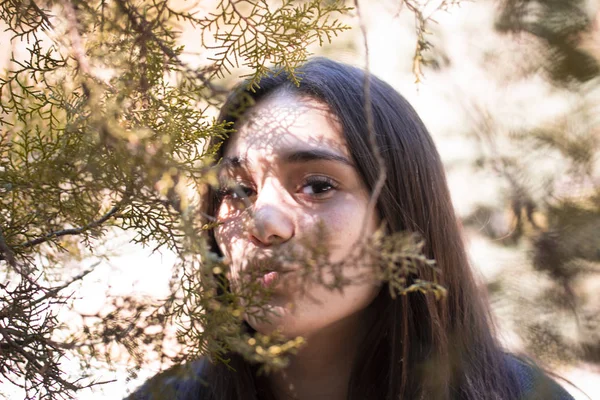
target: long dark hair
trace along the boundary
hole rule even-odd
[[[309,61],[298,69],[301,79],[300,86],[295,86],[284,72],[273,73],[260,81],[260,87],[253,92],[241,86],[233,92],[222,109],[220,120],[233,123],[234,129],[240,113],[249,98],[256,102],[276,91],[286,91],[315,99],[327,105],[340,122],[349,151],[363,180],[371,191],[381,171],[369,142],[365,103],[364,81],[369,78],[373,128],[378,150],[384,161],[387,177],[377,202],[377,210],[391,232],[406,231],[417,232],[425,241],[424,253],[430,258],[435,259],[439,270],[438,282],[447,289],[447,297],[437,301],[432,293],[411,293],[393,299],[384,287],[370,306],[370,312],[376,313],[376,321],[361,346],[354,364],[348,392],[348,399],[512,399],[518,397],[516,378],[511,372],[491,326],[487,303],[475,284],[449,193],[441,160],[431,137],[423,123],[409,103],[389,85],[357,68],[318,57]],[[204,397],[216,399],[247,399],[270,398],[255,374],[255,368],[236,354],[231,354],[230,368],[218,365],[211,366],[205,377],[210,386]],[[217,206],[213,193],[208,193],[209,212],[214,212]],[[433,280],[433,272],[424,269],[421,279]],[[219,251],[211,234],[211,245],[214,251]],[[222,143],[218,156],[222,155],[227,142]]]

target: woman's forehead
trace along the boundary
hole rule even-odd
[[[341,126],[325,104],[316,100],[309,98],[287,93],[279,93],[262,100],[253,107],[240,122],[236,132],[231,135],[225,153],[225,157],[238,157],[251,160],[260,158],[273,159],[297,150],[318,150],[329,149],[348,157],[346,143],[341,131]]]

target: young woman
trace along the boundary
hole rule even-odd
[[[271,291],[261,318],[249,312],[244,319],[248,330],[266,334],[277,330],[287,337],[302,336],[307,340],[285,369],[260,377],[256,366],[231,353],[229,367],[202,360],[191,366],[201,379],[172,379],[157,386],[168,388],[169,396],[157,392],[156,378],[144,398],[220,399],[340,399],[571,399],[565,391],[536,368],[504,352],[493,334],[487,305],[473,279],[439,155],[426,128],[408,102],[391,87],[375,77],[369,77],[369,97],[365,98],[365,71],[325,59],[314,59],[300,67],[301,85],[295,86],[283,72],[265,77],[256,91],[238,89],[228,98],[220,118],[233,124],[234,132],[220,145],[222,180],[235,183],[236,189],[210,193],[209,210],[220,224],[209,234],[213,250],[226,258],[231,266],[228,278],[235,292],[247,276],[253,276]],[[341,273],[351,282],[341,291],[314,284],[301,287],[293,278],[297,264],[285,265],[286,274],[276,268],[261,269],[260,260],[270,265],[282,263],[276,255],[289,250],[301,254],[305,241],[323,227],[327,233],[323,238],[332,264],[356,256],[358,248],[382,225],[388,234],[413,231],[424,240],[424,254],[437,263],[437,277],[429,267],[408,278],[408,283],[435,280],[446,289],[446,295],[438,299],[430,290],[392,297],[388,282],[355,278],[370,276],[368,257],[356,259],[353,267]],[[386,174],[382,187],[376,187],[382,172]],[[242,108],[252,98],[251,106]]]

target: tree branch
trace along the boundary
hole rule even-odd
[[[365,76],[363,84],[365,116],[367,123],[367,131],[369,142],[369,147],[375,158],[379,169],[378,177],[368,202],[365,218],[362,224],[362,231],[359,237],[363,239],[366,229],[368,220],[375,210],[378,199],[386,180],[386,171],[385,162],[381,154],[376,140],[370,91],[370,79],[371,81],[369,58],[369,51],[366,28],[359,3],[359,0],[354,0],[354,2],[359,20],[361,31],[363,37],[365,52]]]
[[[13,250],[8,246],[3,235],[2,230],[0,227],[0,260],[5,259],[12,267],[16,269],[17,267],[16,259],[15,259]]]
[[[68,0],[62,0],[61,3],[63,6],[67,21],[68,21],[68,33],[70,37],[73,49],[73,55],[83,73],[90,76],[90,70],[89,61],[85,53],[78,27],[79,23],[77,19],[76,11]]]
[[[233,10],[247,25],[255,34],[259,34],[260,33],[257,28],[255,24],[248,18],[241,13],[236,6],[237,1],[230,1],[229,3],[231,6]]]
[[[199,80],[215,94],[225,94],[229,93],[229,90],[216,86],[200,72],[191,68],[181,60],[171,47],[158,37],[154,33],[148,21],[133,8],[129,7],[126,0],[116,0],[116,2],[127,17],[135,31],[142,35],[146,35],[152,39],[159,47],[163,53],[188,73]]]
[[[82,227],[62,230],[60,231],[52,232],[42,237],[23,243],[14,247],[18,248],[26,248],[41,244],[56,238],[67,235],[75,235],[80,234],[88,230],[99,226],[115,215],[120,209],[120,204],[114,206],[111,210],[99,219],[92,222]]]
[[[35,2],[36,1],[30,0],[29,5],[37,11],[40,16],[40,17],[45,24],[50,28],[54,29],[54,27],[50,21],[44,10],[41,9]]]
[[[81,280],[95,269],[100,263],[100,261],[98,261],[82,272],[74,276],[70,279],[61,285],[47,289],[47,293],[40,298],[35,300],[33,303],[37,304],[47,299],[56,295],[60,291],[66,288],[75,282]]]
[[[5,328],[0,325],[0,333],[3,337],[6,342],[11,348],[25,359],[29,364],[33,366],[36,372],[41,375],[45,375],[47,373],[52,376],[53,379],[69,390],[77,391],[80,388],[76,385],[63,379],[59,374],[49,371],[48,365],[41,365],[36,358],[31,354],[23,349],[23,347],[17,343],[14,342],[11,337],[9,332]]]

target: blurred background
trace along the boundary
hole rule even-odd
[[[371,72],[395,87],[415,107],[432,134],[444,161],[455,206],[461,218],[475,273],[488,290],[499,334],[508,349],[529,355],[575,385],[593,399],[600,398],[600,196],[600,3],[596,0],[529,0],[437,2],[361,1],[359,6],[367,37],[365,43],[356,9],[340,19],[352,27],[321,47],[313,45],[310,52],[364,68],[367,60]],[[137,294],[157,297],[166,294],[176,256],[167,249],[135,246],[121,232],[108,239],[102,250],[104,257],[76,291],[74,313],[93,315],[105,308],[107,296]],[[126,378],[127,360],[119,364],[119,349],[115,349],[116,364],[109,371],[98,362],[98,378],[115,381],[81,393],[80,399],[120,398],[156,372],[157,365],[150,364],[133,380]],[[202,47],[195,29],[182,23],[180,43],[186,47],[182,57],[191,67],[205,66],[210,54]],[[235,69],[219,83],[232,87],[246,71]],[[199,13],[209,13],[217,6],[216,1],[204,1],[196,8]],[[93,263],[97,260],[81,254],[65,263]],[[563,384],[576,399],[588,398],[575,388]]]
[[[507,348],[528,354],[576,385],[594,400],[600,397],[600,242],[600,3],[596,1],[509,0],[505,2],[489,1],[464,2],[440,11],[434,1],[415,7],[426,17],[431,15],[424,34],[419,31],[419,21],[408,5],[395,2],[364,2],[361,8],[366,27],[370,69],[376,75],[393,85],[414,105],[432,134],[444,161],[455,206],[462,221],[474,268],[487,288],[500,335]],[[314,52],[359,65],[365,64],[365,50],[359,29],[353,29],[331,45]],[[586,396],[566,385],[575,398],[582,399]],[[423,64],[416,66],[419,55]]]

